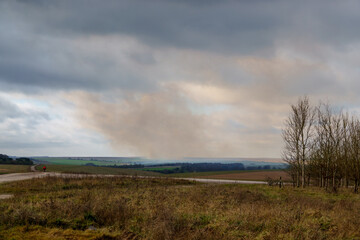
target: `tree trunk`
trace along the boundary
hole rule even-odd
[[[320,181],[320,187],[323,188],[324,184],[324,179],[322,175],[321,174]]]
[[[302,160],[302,188],[306,187],[305,186],[305,162],[306,161]]]
[[[300,186],[299,179],[300,181],[299,176],[299,171],[297,171],[296,180],[296,186],[299,187]]]
[[[332,183],[332,187],[334,192],[336,192],[337,189],[336,186],[335,172],[333,172]]]
[[[358,181],[359,180],[355,179],[354,192],[354,193],[358,193]]]

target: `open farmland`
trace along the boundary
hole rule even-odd
[[[360,220],[357,216],[360,208],[360,195],[351,193],[351,189],[343,189],[335,195],[318,188],[308,188],[304,189],[289,187],[284,188],[249,185],[216,185],[198,184],[190,181],[171,179],[111,178],[96,178],[68,179],[52,177],[0,184],[0,194],[14,194],[15,198],[0,200],[0,239],[146,239],[288,239],[360,239],[359,224]]]
[[[71,165],[47,165],[47,171],[52,172],[72,173],[89,174],[100,174],[123,175],[162,176],[163,177],[188,178],[198,178],[217,179],[240,180],[251,180],[266,181],[269,177],[273,179],[279,179],[280,175],[284,181],[289,181],[291,180],[287,173],[283,171],[279,170],[251,170],[221,171],[199,172],[180,173],[174,174],[165,174],[149,171],[161,169],[159,170],[167,169],[166,167],[162,168],[148,168],[134,169],[124,168],[102,167],[91,166]],[[40,171],[42,170],[42,165],[38,165],[36,169]]]
[[[52,172],[70,173],[89,174],[100,174],[121,175],[130,175],[153,176],[157,176],[161,175],[161,174],[154,172],[147,171],[143,171],[132,169],[117,168],[111,167],[101,167],[91,166],[69,165],[46,165],[47,167],[47,171]],[[35,168],[40,171],[42,170],[42,165],[40,165]]]
[[[105,165],[112,165],[119,164],[113,161],[108,161],[90,160],[86,160],[78,159],[63,157],[55,158],[57,157],[36,157],[35,160],[48,164],[65,165],[79,165],[92,164],[100,166]]]
[[[30,170],[30,166],[28,165],[14,165],[0,164],[0,174],[17,173],[25,172],[29,172]]]

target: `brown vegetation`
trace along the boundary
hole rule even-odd
[[[360,196],[343,190],[336,195],[314,188],[302,189],[287,187],[281,189],[274,187],[246,185],[203,185],[183,180],[161,179],[120,178],[93,178],[73,179],[51,178],[14,182],[0,185],[0,193],[12,193],[16,198],[0,201],[0,239],[144,239],[352,239],[360,237],[359,226],[360,220],[357,216],[360,208]]]
[[[281,177],[283,181],[291,181],[289,174],[284,171],[250,171],[246,172],[242,172],[236,173],[211,175],[205,176],[199,178],[219,179],[243,180],[255,180],[264,181],[268,179],[269,178],[278,180]]]
[[[30,170],[30,166],[28,165],[16,165],[4,164],[0,164],[0,174],[16,173],[23,172],[29,172]]]

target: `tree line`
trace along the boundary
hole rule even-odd
[[[360,121],[356,116],[342,110],[338,110],[327,103],[320,103],[316,106],[311,105],[308,97],[300,97],[296,104],[291,105],[291,111],[285,122],[285,126],[282,131],[282,135],[285,145],[283,152],[283,158],[289,165],[288,171],[293,180],[294,186],[300,186],[304,187],[310,184],[335,191],[340,187],[346,187],[353,186],[355,192],[358,192],[360,181]]]
[[[11,158],[8,156],[4,154],[0,154],[0,164],[6,164],[23,165],[33,165],[33,161],[31,159],[27,158],[14,158],[16,159]]]
[[[272,166],[268,165],[258,166],[246,166],[242,163],[183,163],[165,163],[163,164],[158,164],[146,165],[142,164],[120,165],[105,165],[108,167],[138,169],[149,168],[145,171],[150,171],[157,172],[165,174],[179,173],[194,172],[221,171],[245,170],[262,170],[279,169],[283,169],[283,166]],[[168,168],[160,169],[158,168],[165,167],[170,167],[173,166],[173,168]],[[97,166],[91,163],[85,165]]]

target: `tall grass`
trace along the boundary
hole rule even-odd
[[[335,195],[316,189],[294,189],[290,187],[281,189],[264,186],[220,185],[204,185],[182,180],[168,179],[112,178],[90,178],[72,179],[50,178],[16,182],[0,185],[0,193],[14,193],[16,198],[0,201],[0,239],[24,239],[36,235],[40,239],[65,239],[231,239],[351,239],[360,238],[359,223],[360,196],[344,191]]]

